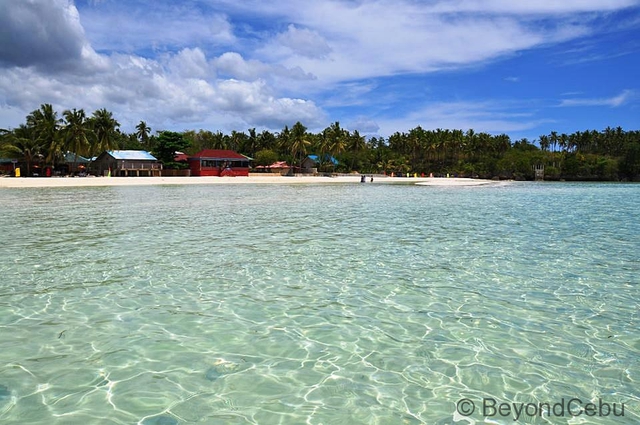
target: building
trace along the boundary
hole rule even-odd
[[[317,155],[309,155],[302,161],[301,166],[301,172],[307,174],[317,174],[318,170],[321,166],[325,167],[327,166],[334,167],[338,165],[338,161],[332,156],[328,154],[324,154],[324,160],[320,162],[320,157]]]
[[[279,161],[270,165],[264,166],[259,166],[255,167],[256,172],[269,173],[283,175],[290,175],[292,171],[292,167],[288,165],[286,161]]]
[[[162,164],[152,155],[148,151],[128,150],[116,150],[114,151],[105,151],[96,158],[92,165],[92,170],[98,175],[121,177],[154,176],[161,176]]]
[[[0,175],[5,174],[13,174],[17,165],[18,161],[14,159],[4,158],[0,158]]]
[[[73,174],[82,175],[87,172],[87,167],[89,166],[90,160],[84,157],[71,152],[66,152],[63,156],[63,162],[57,165],[53,173],[57,175],[62,175]]]
[[[192,176],[248,176],[249,172],[249,166],[250,158],[247,157],[231,150],[217,150],[205,149],[188,158],[189,166]]]

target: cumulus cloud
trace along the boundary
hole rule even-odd
[[[211,67],[208,62],[203,51],[199,48],[184,48],[175,55],[170,57],[168,63],[169,68],[174,75],[186,78],[207,78],[211,73]]]
[[[133,0],[122,2],[93,0],[75,5],[72,0],[0,0],[0,106],[4,118],[15,115],[17,107],[27,113],[43,103],[51,103],[60,110],[75,107],[90,111],[104,107],[112,111],[129,131],[141,118],[157,129],[167,126],[206,125],[224,129],[233,124],[276,129],[299,120],[310,128],[328,125],[325,108],[344,111],[372,102],[380,102],[377,111],[392,111],[380,94],[383,78],[406,74],[421,75],[431,72],[478,65],[527,50],[592,34],[595,12],[617,11],[639,4],[639,0],[581,0],[522,2],[503,0],[473,0],[416,2],[412,0],[313,1],[283,0],[277,3],[260,1],[198,0],[186,3],[161,0]],[[470,127],[505,131],[528,126],[535,120],[524,117],[521,123],[508,111],[475,104],[441,103],[418,109],[399,121],[377,117],[375,122],[357,111],[349,124],[363,133],[409,128],[427,122],[439,127]],[[633,91],[608,99],[565,99],[560,106],[602,105],[619,106],[631,101]]]
[[[23,67],[34,66],[45,68],[56,68],[68,66],[81,59],[86,42],[83,29],[80,24],[78,11],[74,5],[67,0],[4,0],[0,4],[0,64],[6,67],[15,66]]]
[[[274,64],[270,64],[257,60],[245,60],[242,55],[236,52],[227,52],[212,61],[218,74],[227,77],[251,81],[258,79],[271,79],[282,78],[292,80],[312,80],[316,78],[313,75],[306,73],[299,67],[288,68],[281,65]]]
[[[247,127],[263,126],[267,128],[277,128],[299,120],[312,125],[318,124],[324,117],[324,113],[313,101],[276,95],[264,80],[245,81],[233,79],[217,79],[211,74],[207,74],[208,62],[204,54],[196,49],[185,49],[170,57],[165,57],[165,63],[132,55],[113,55],[108,58],[108,69],[92,75],[85,75],[80,82],[76,75],[60,75],[55,78],[44,75],[32,68],[14,68],[0,74],[0,91],[8,104],[16,105],[26,112],[35,109],[42,103],[52,103],[59,111],[70,108],[83,108],[88,111],[106,107],[113,112],[125,128],[131,129],[142,118],[157,129],[170,123],[224,125],[225,120],[240,123]],[[25,93],[23,86],[32,88]]]
[[[304,122],[308,126],[317,126],[323,117],[321,112],[313,102],[301,99],[283,98],[278,98],[272,95],[266,84],[262,81],[246,82],[234,80],[224,80],[218,85],[219,95],[217,99],[217,105],[221,110],[233,112],[242,115],[246,121],[255,123],[256,125],[269,127],[275,125],[280,126],[298,121]]]

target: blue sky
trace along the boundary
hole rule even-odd
[[[640,91],[637,75],[640,68],[640,0],[539,0],[533,3],[508,0],[394,0],[238,1],[192,0],[179,2],[158,0],[7,0],[0,2],[0,128],[14,128],[24,121],[26,115],[43,103],[52,103],[60,113],[67,108],[83,108],[89,113],[103,106],[112,112],[127,132],[143,119],[154,130],[245,131],[250,128],[277,131],[300,120],[311,131],[319,131],[336,121],[363,134],[387,136],[421,126],[426,129],[470,129],[532,140],[553,130],[561,133],[620,126],[627,130],[638,130]]]

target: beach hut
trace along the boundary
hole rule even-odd
[[[140,150],[116,150],[112,151],[105,151],[97,157],[92,167],[98,175],[121,177],[154,176],[161,176],[162,166],[161,162],[148,152]]]
[[[286,161],[278,161],[270,165],[264,166],[258,166],[254,168],[258,172],[269,173],[283,175],[290,175],[292,171],[292,167],[288,165]]]
[[[56,167],[55,172],[57,174],[74,174],[81,175],[86,174],[90,159],[84,157],[76,154],[72,152],[67,152],[63,154],[63,162]]]
[[[0,175],[3,174],[11,174],[15,171],[16,165],[18,162],[17,160],[8,158],[0,158]]]
[[[309,155],[302,161],[301,166],[301,172],[307,174],[317,174],[318,168],[322,165],[327,165],[334,166],[338,165],[338,161],[332,156],[328,154],[325,154],[322,161],[318,155]]]
[[[189,166],[192,176],[248,176],[249,172],[249,166],[250,158],[231,150],[219,150],[205,149],[188,158]]]

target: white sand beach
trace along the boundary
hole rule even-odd
[[[21,178],[5,177],[0,177],[0,188],[31,188],[54,187],[82,187],[115,186],[166,185],[219,184],[325,184],[348,183],[360,183],[360,175],[331,177],[317,176],[305,176],[285,177],[277,175],[252,175],[248,177],[48,177]],[[365,184],[414,184],[432,186],[476,186],[498,184],[505,183],[489,180],[458,178],[415,178],[374,176],[373,183],[368,176]]]

